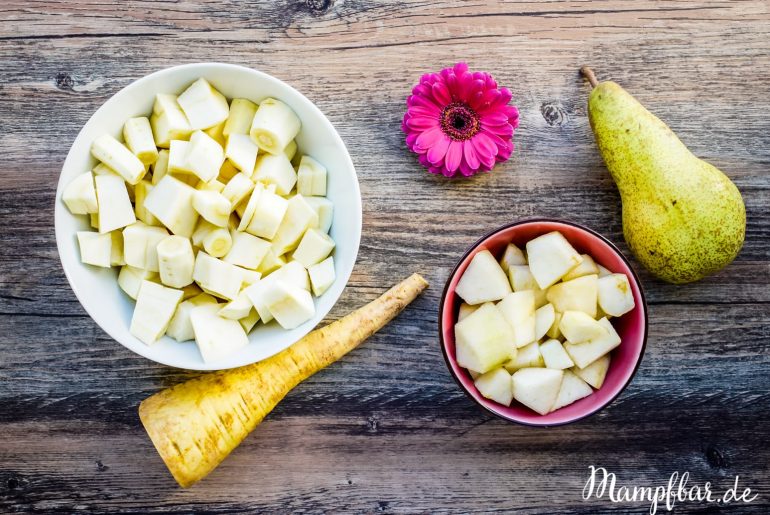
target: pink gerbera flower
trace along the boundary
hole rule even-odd
[[[453,67],[444,69],[439,73],[424,74],[407,99],[407,109],[402,122],[402,129],[406,134],[406,146],[418,155],[419,162],[432,173],[452,177],[458,173],[467,177],[482,171],[490,171],[496,163],[507,160],[513,152],[512,134],[518,125],[518,111],[516,107],[508,104],[513,96],[507,88],[499,88],[492,76],[484,72],[469,72],[467,64],[461,61]]]

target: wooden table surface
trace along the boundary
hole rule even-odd
[[[454,512],[520,510],[533,513],[619,511],[647,512],[648,503],[618,503],[580,498],[590,465],[607,467],[625,485],[664,485],[673,471],[689,471],[693,482],[711,481],[717,490],[731,486],[735,474],[760,497],[729,513],[768,512],[770,503],[770,112],[770,5],[767,1],[626,1],[516,2],[440,0],[176,1],[4,1],[0,7],[0,340],[0,512],[161,511]],[[77,302],[61,270],[54,239],[53,202],[60,167],[79,129],[106,99],[137,78],[169,65],[203,61],[237,63],[273,74],[299,89],[325,112],[345,140],[358,172],[363,197],[364,227],[359,258],[348,287],[329,318],[337,319],[415,270],[431,280],[431,288],[393,323],[343,360],[297,387],[211,477],[186,491],[177,487],[147,438],[137,416],[138,403],[153,392],[196,374],[157,365],[124,349],[96,326]],[[629,388],[604,412],[567,427],[539,429],[510,425],[479,410],[454,384],[441,357],[436,330],[438,300],[448,273],[465,248],[480,235],[502,223],[533,216],[555,216],[579,222],[607,235],[624,250],[619,197],[597,151],[586,117],[587,86],[577,72],[580,65],[590,63],[601,77],[617,80],[669,124],[695,153],[726,171],[742,191],[749,216],[746,243],[735,263],[716,275],[693,285],[673,286],[656,280],[638,266],[649,302],[650,334],[644,361]],[[453,64],[458,59],[490,72],[511,89],[522,114],[513,158],[488,175],[454,183],[426,174],[406,150],[399,125],[408,92],[421,73]],[[692,502],[677,505],[677,512],[704,510],[708,505]]]

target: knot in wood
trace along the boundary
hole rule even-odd
[[[59,72],[56,76],[55,81],[56,87],[61,90],[68,91],[73,91],[74,82],[73,78],[68,74],[64,72]]]
[[[559,102],[544,102],[541,106],[541,113],[548,125],[551,126],[561,127],[569,122],[569,114]]]
[[[320,14],[325,12],[331,8],[332,4],[332,0],[306,0],[306,4],[312,13],[316,14]]]
[[[705,455],[708,463],[712,468],[717,469],[722,469],[726,468],[728,464],[727,459],[723,452],[713,445],[709,445],[706,449]]]

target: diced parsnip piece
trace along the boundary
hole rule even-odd
[[[240,172],[230,161],[226,159],[220,168],[219,175],[218,179],[222,182],[226,183],[233,177]]]
[[[598,288],[597,275],[586,275],[572,280],[556,284],[549,288],[546,296],[548,301],[553,304],[556,311],[563,312],[572,310],[584,312],[593,318],[596,317],[597,311]]]
[[[217,305],[216,299],[212,296],[206,293],[202,293],[180,303],[166,331],[167,335],[179,342],[191,340],[195,337],[192,325],[190,319],[190,314],[193,308],[204,304]]]
[[[297,192],[305,196],[326,196],[327,169],[317,161],[309,156],[306,155],[301,158],[297,173]]]
[[[205,237],[212,231],[216,230],[218,227],[214,225],[202,218],[199,218],[194,231],[191,236],[192,245],[196,247],[202,247]]]
[[[456,288],[456,293],[467,303],[473,305],[500,300],[511,292],[510,285],[502,269],[492,254],[487,250],[482,250],[475,255],[463,274]]]
[[[528,263],[533,276],[541,289],[545,289],[555,283],[576,266],[582,262],[582,258],[561,233],[555,231],[530,240],[526,245]]]
[[[558,397],[550,411],[554,411],[560,408],[571,404],[592,394],[593,390],[584,380],[569,370],[565,370]]]
[[[249,234],[236,231],[230,231],[232,242],[231,248],[227,254],[223,259],[226,262],[252,270],[256,270],[267,252],[270,248],[270,242]]]
[[[587,254],[581,254],[583,261],[562,277],[562,281],[567,281],[588,275],[595,275],[599,273],[598,267],[592,257]]]
[[[610,363],[610,354],[606,354],[600,358],[599,358],[585,368],[573,367],[572,371],[582,379],[596,389],[600,389],[605,379]]]
[[[159,183],[155,185],[144,201],[144,207],[157,218],[173,233],[177,235],[187,237],[191,236],[198,220],[198,212],[193,208],[192,200],[197,190],[170,175],[166,175]]]
[[[299,243],[306,230],[312,227],[317,227],[318,223],[318,217],[315,211],[305,200],[302,196],[298,194],[288,200],[286,212],[272,240],[272,246],[276,255],[282,255],[294,249]],[[262,212],[262,199],[260,199],[254,219]],[[247,231],[254,233],[252,230]],[[252,224],[249,227],[251,230]]]
[[[157,272],[152,272],[126,265],[121,267],[118,277],[118,283],[121,289],[130,297],[136,301],[142,282],[145,280],[156,282],[160,280]]]
[[[243,200],[236,208],[235,212],[241,218],[237,230],[242,232],[246,230],[255,213],[256,207],[262,193],[266,189],[263,183],[256,183],[254,188],[251,193],[248,200]]]
[[[219,227],[227,227],[230,214],[230,202],[220,193],[214,191],[204,190],[197,190],[193,197],[193,207],[205,220]]]
[[[112,239],[111,234],[102,234],[90,231],[80,231],[76,232],[79,245],[81,258],[81,262],[91,265],[108,268],[111,266],[111,251]]]
[[[241,227],[244,227],[243,221],[249,216],[249,207],[253,207],[250,218],[245,225],[245,231],[253,235],[266,239],[278,239],[281,229],[286,233],[285,238],[290,237],[290,231],[303,222],[310,224],[305,218],[309,216],[302,206],[310,205],[292,199],[288,201],[270,189],[265,189],[258,185],[254,190],[245,214],[241,221]],[[291,206],[291,214],[288,212]]]
[[[519,348],[515,358],[505,363],[504,366],[508,371],[512,373],[517,370],[522,368],[543,367],[544,363],[540,350],[538,342],[533,342],[523,347]]]
[[[229,180],[222,191],[222,195],[230,202],[230,211],[233,212],[238,204],[251,194],[255,186],[255,185],[245,173],[238,173]]]
[[[512,382],[511,375],[503,368],[496,368],[476,378],[474,383],[480,394],[486,398],[507,406],[511,404],[513,397]]]
[[[125,265],[122,231],[118,230],[110,232],[111,239],[111,253],[110,262],[111,266],[121,266]]]
[[[512,243],[509,243],[506,248],[500,261],[501,268],[506,272],[508,272],[510,266],[516,266],[527,265],[526,257],[521,249]]]
[[[189,285],[193,282],[194,254],[189,239],[179,236],[174,235],[166,237],[157,244],[156,249],[161,281],[164,285],[176,288],[182,288]]]
[[[512,377],[514,399],[515,399],[539,414],[544,415],[550,411],[557,400],[564,374],[562,370],[556,370],[544,368],[524,368],[515,372]]]
[[[153,188],[153,186],[151,182],[147,180],[141,180],[135,187],[135,200],[134,207],[136,218],[148,225],[159,226],[163,225],[156,217],[146,210],[144,203],[147,196]]]
[[[154,282],[144,280],[141,285],[137,298],[136,304],[130,326],[130,333],[146,344],[151,345],[163,336],[182,298],[182,291],[165,287]]]
[[[235,299],[222,306],[218,312],[219,316],[233,320],[239,320],[247,316],[253,307],[251,302],[245,292],[242,290]]]
[[[139,220],[133,224],[123,229],[124,255],[127,264],[133,267],[145,269],[154,272],[158,272],[159,268],[157,248],[158,244],[168,236],[166,229],[162,227],[149,226]]]
[[[169,155],[169,150],[163,149],[159,151],[157,160],[155,162],[152,166],[152,181],[151,181],[153,185],[157,184],[168,172]]]
[[[305,200],[313,207],[319,218],[318,229],[328,234],[333,220],[333,203],[324,197],[305,197]]]
[[[535,312],[535,340],[540,340],[553,325],[555,318],[555,311],[552,304],[547,304],[539,308]]]
[[[333,239],[319,229],[311,228],[306,231],[292,256],[293,259],[298,261],[308,268],[326,259],[335,247],[335,243]]]
[[[192,170],[188,167],[187,156],[190,145],[190,141],[172,140],[170,143],[169,154],[167,166],[167,173],[189,175],[193,174]]]
[[[625,274],[618,273],[609,275],[598,279],[598,299],[599,305],[605,314],[618,317],[632,310],[635,305],[633,294],[628,278]]]
[[[252,308],[247,316],[239,320],[240,325],[243,327],[244,331],[248,334],[257,323],[259,320],[259,316],[256,310]]]
[[[598,277],[601,278],[612,274],[612,272],[606,268],[601,265],[597,264],[598,272]]]
[[[287,104],[272,98],[267,98],[260,103],[254,116],[250,130],[250,136],[261,149],[274,155],[283,153],[286,147],[297,135],[301,127],[301,122],[295,113]]]
[[[129,225],[136,222],[135,214],[129,198],[125,183],[121,177],[112,175],[95,176],[95,187],[99,209],[99,232],[103,234]]]
[[[187,140],[192,132],[192,129],[186,116],[179,105],[175,95],[167,94],[157,94],[153,108],[153,113],[150,118],[151,126],[156,146],[163,148],[169,148],[171,140]]]
[[[575,365],[568,355],[559,341],[555,339],[550,339],[540,345],[540,352],[547,368],[562,370],[570,368]]]
[[[189,170],[201,180],[205,182],[209,182],[217,178],[224,160],[224,152],[221,145],[203,131],[195,131],[190,138],[185,159],[185,163],[184,167]]]
[[[512,342],[518,348],[525,346],[534,341],[535,341],[535,333],[536,321],[534,299],[534,293],[530,290],[526,290],[519,292],[513,292],[509,294],[498,303],[497,307],[513,330],[513,335]]]
[[[597,322],[606,330],[606,334],[597,338],[583,343],[573,344],[568,342],[564,344],[564,348],[578,367],[585,368],[595,361],[608,353],[615,348],[621,343],[621,339],[610,322],[605,317]]]
[[[292,140],[286,147],[283,152],[290,161],[292,161],[295,157],[297,153],[298,147],[297,145],[296,140]]]
[[[193,283],[181,288],[183,295],[182,300],[186,300],[201,294],[203,292],[197,284]]]
[[[548,303],[546,296],[547,291],[540,288],[532,275],[528,265],[509,265],[508,272],[508,277],[512,288],[515,292],[527,290],[533,290],[535,297],[535,306],[538,308]]]
[[[277,193],[284,196],[289,195],[297,181],[297,174],[289,161],[284,154],[273,155],[271,154],[263,154],[257,159],[252,177],[255,181],[262,182],[266,184],[275,184]]]
[[[308,273],[302,265],[294,260],[284,265],[274,272],[246,288],[245,291],[258,313],[264,324],[269,322],[274,318],[268,306],[268,299],[267,294],[274,283],[279,280],[284,281],[282,282],[310,291],[310,285]]]
[[[196,258],[194,267],[193,278],[203,290],[213,295],[227,300],[231,300],[235,298],[241,290],[242,282],[242,275],[238,267],[220,260],[209,255],[205,252],[199,251]]]
[[[230,160],[234,166],[250,177],[253,175],[257,158],[258,148],[248,135],[244,134],[232,134],[228,138],[225,150],[225,157]]]
[[[274,272],[271,276],[272,280],[282,280],[287,283],[300,288],[310,291],[311,287],[307,270],[305,268],[302,264],[296,261],[290,261]]]
[[[512,342],[514,337],[513,330],[501,313],[492,303],[487,303],[455,325],[456,355],[457,362],[461,366],[481,373],[485,373],[511,359],[515,358],[517,352]]]
[[[112,136],[108,134],[105,134],[96,138],[93,142],[91,148],[91,153],[94,157],[108,166],[116,172],[127,182],[131,184],[136,184],[145,175],[146,171],[144,163],[125,146]]]
[[[581,311],[567,311],[562,314],[559,327],[560,331],[569,342],[575,344],[584,342],[598,338],[606,335],[606,331],[598,322],[588,315]]]
[[[546,333],[549,338],[558,339],[561,337],[560,323],[562,318],[562,313],[556,312],[555,311],[553,323]]]
[[[260,272],[240,267],[238,267],[241,272],[243,277],[242,288],[244,288],[259,281],[263,275]]]
[[[98,206],[93,173],[89,171],[79,175],[66,186],[62,193],[62,199],[69,211],[73,214],[85,214],[98,213]]]
[[[335,267],[333,257],[329,257],[319,263],[313,265],[308,268],[308,272],[312,288],[312,291],[315,296],[320,296],[329,288],[334,281],[336,277]]]
[[[92,228],[98,231],[99,230],[98,217],[98,212],[94,213],[90,213],[89,216],[89,223],[91,227]]]
[[[232,238],[229,229],[214,226],[215,228],[207,233],[203,236],[202,245],[203,249],[209,254],[214,257],[220,258],[226,255],[232,247]]]
[[[197,183],[196,188],[197,190],[208,191],[212,191],[218,193],[222,193],[225,187],[225,184],[216,179],[214,179],[207,183],[200,181]]]
[[[120,177],[118,173],[104,163],[98,162],[92,170],[93,176],[104,175],[114,175]]]
[[[197,345],[205,362],[209,363],[221,360],[235,353],[248,345],[249,341],[245,331],[238,321],[226,319],[218,315],[219,307],[211,304],[206,304],[192,308],[190,317]]]
[[[293,329],[306,322],[314,316],[315,312],[315,306],[311,295],[307,290],[297,287],[282,280],[278,280],[273,282],[265,295],[267,306],[270,312],[278,323],[285,329]]]
[[[253,119],[257,109],[257,105],[253,102],[249,100],[241,98],[235,98],[230,102],[229,114],[224,126],[223,133],[225,137],[236,134],[248,135],[250,130]]]
[[[466,303],[461,303],[458,314],[458,322],[462,320],[469,315],[478,309],[481,305],[470,305]]]
[[[280,256],[276,256],[273,250],[271,245],[271,248],[268,250],[259,266],[258,265],[257,271],[261,273],[265,276],[280,268],[286,264],[286,262],[284,258]]]
[[[146,165],[152,164],[158,159],[158,153],[148,117],[136,117],[130,118],[125,122],[123,129],[123,137],[126,145],[133,154],[137,156],[142,163]]]
[[[223,121],[216,125],[204,130],[203,131],[209,136],[223,147],[226,145],[227,141],[223,133],[225,121]]]
[[[226,98],[218,91],[204,78],[200,78],[190,85],[177,99],[180,106],[184,112],[193,130],[206,129],[216,125],[226,120],[229,114],[229,107]]]

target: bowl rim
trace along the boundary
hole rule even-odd
[[[310,327],[305,334],[271,355],[254,360],[248,359],[240,363],[223,367],[216,362],[208,364],[201,359],[199,366],[181,365],[170,360],[156,358],[149,353],[151,346],[139,347],[141,350],[134,349],[126,343],[120,333],[103,325],[81,299],[80,288],[73,279],[61,251],[64,244],[58,206],[63,190],[67,185],[62,179],[62,172],[66,169],[75,146],[86,128],[102,110],[107,109],[117,102],[116,97],[138,88],[154,77],[170,74],[183,70],[200,68],[202,73],[214,71],[218,69],[228,69],[252,74],[276,83],[307,103],[307,107],[316,114],[324,125],[329,129],[332,139],[336,141],[344,153],[344,159],[352,172],[355,205],[354,214],[357,219],[357,229],[351,239],[351,267],[336,279],[346,281],[322,319],[326,317],[336,304],[347,286],[358,258],[363,226],[363,210],[360,183],[351,155],[340,134],[328,118],[314,102],[294,87],[273,75],[244,65],[212,61],[204,61],[180,64],[157,69],[133,80],[112,94],[98,106],[83,124],[70,144],[69,149],[60,169],[54,199],[54,230],[59,261],[68,283],[79,303],[96,325],[111,338],[132,353],[159,364],[183,370],[208,371],[226,370],[250,365],[267,359],[291,346],[316,328]]]
[[[511,222],[498,227],[486,233],[469,246],[459,259],[448,276],[440,299],[438,315],[438,329],[440,346],[445,363],[450,374],[455,382],[460,388],[476,405],[497,418],[524,426],[546,428],[563,426],[575,423],[585,419],[597,413],[613,403],[625,390],[631,383],[636,375],[641,364],[645,353],[649,327],[647,303],[641,282],[627,257],[622,253],[618,247],[607,238],[595,231],[581,224],[557,218],[539,217],[533,217]],[[635,283],[640,293],[644,325],[640,351],[634,367],[627,380],[614,396],[596,408],[575,418],[555,423],[532,423],[519,420],[491,410],[476,399],[460,380],[453,369],[446,348],[448,343],[444,340],[443,321],[446,301],[450,284],[455,276],[459,267],[472,252],[488,239],[505,230],[521,225],[540,222],[558,223],[574,227],[585,232],[607,244],[625,263],[631,272]]]

